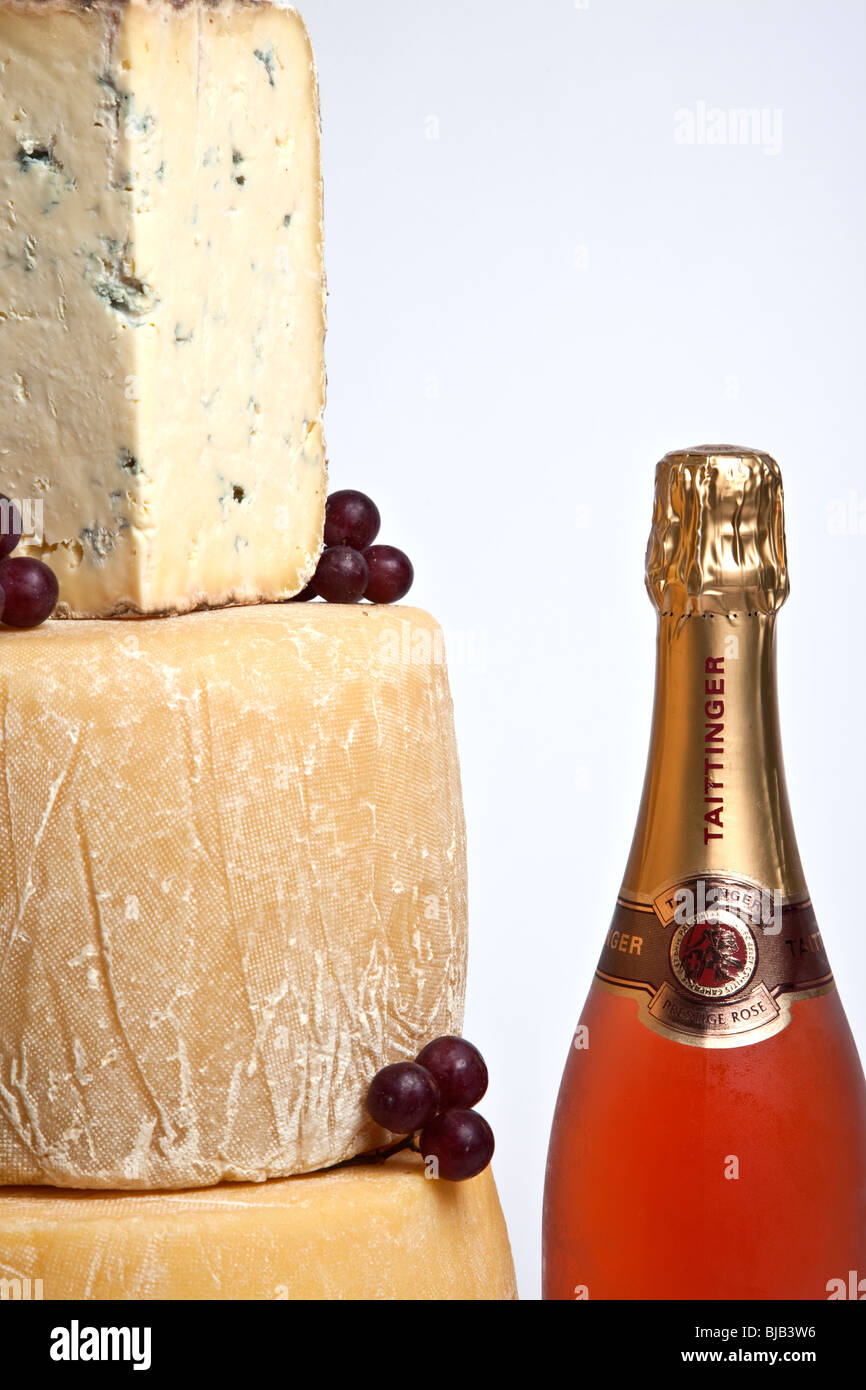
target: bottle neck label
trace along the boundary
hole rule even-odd
[[[680,1043],[708,1047],[735,1047],[755,1044],[782,1030],[790,1020],[791,1002],[828,991],[835,985],[809,898],[783,902],[780,895],[755,882],[726,875],[687,878],[661,887],[649,903],[620,896],[595,975],[600,985],[636,999],[642,1022],[654,1032]]]
[[[640,812],[623,884],[623,896],[629,901],[652,902],[660,884],[673,883],[693,875],[741,878],[779,891],[787,902],[809,897],[797,849],[785,784],[776,692],[774,623],[770,615],[752,614],[685,617],[668,614],[660,619],[656,691],[650,752]]]

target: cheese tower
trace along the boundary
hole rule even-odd
[[[366,1115],[365,1092],[378,1069],[461,1027],[466,963],[465,836],[450,694],[438,624],[413,607],[280,603],[306,584],[321,551],[326,489],[322,437],[324,316],[317,88],[309,40],[298,14],[266,4],[0,0],[0,177],[6,253],[0,286],[4,355],[0,380],[0,489],[35,519],[19,549],[56,570],[62,603],[43,627],[0,634],[0,1185],[0,1276],[52,1298],[504,1298],[516,1296],[507,1238],[491,1173],[458,1185],[428,1181],[415,1159],[363,1160],[392,1139]]]

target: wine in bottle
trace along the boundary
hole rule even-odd
[[[544,1297],[551,1299],[814,1299],[866,1297],[866,1085],[803,876],[786,791],[779,731],[775,667],[775,616],[788,594],[782,483],[777,463],[766,454],[728,447],[703,447],[667,455],[657,467],[654,515],[647,557],[647,587],[659,611],[656,691],[649,758],[637,826],[614,916],[565,1066],[551,1137],[544,1208]]]

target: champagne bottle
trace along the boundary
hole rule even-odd
[[[634,840],[612,922],[564,1070],[549,1149],[544,1212],[544,1297],[554,1299],[814,1299],[866,1297],[866,1088],[857,1052],[832,975],[802,872],[787,796],[780,743],[775,666],[775,617],[789,591],[779,466],[767,454],[727,447],[703,447],[667,455],[657,467],[654,515],[647,556],[647,587],[659,611],[656,691],[649,758]]]

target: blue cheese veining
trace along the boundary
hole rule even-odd
[[[61,614],[72,616],[154,613],[289,597],[307,582],[321,547],[326,478],[322,423],[324,400],[324,284],[317,86],[309,40],[297,13],[270,5],[192,0],[178,8],[161,0],[79,5],[63,0],[27,4],[0,1],[0,492],[42,503],[43,536],[21,547],[52,565],[61,583]]]

